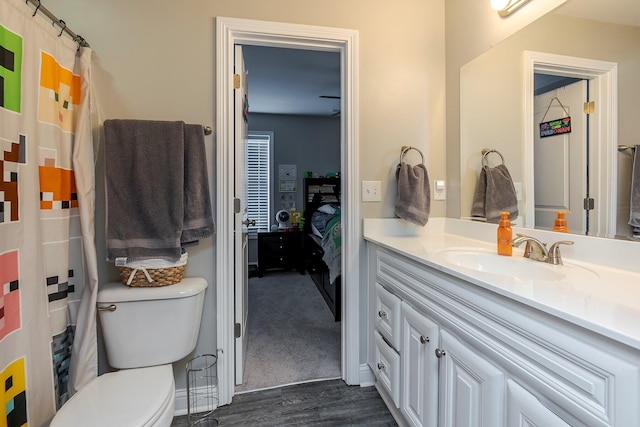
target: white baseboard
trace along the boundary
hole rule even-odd
[[[176,389],[175,394],[175,403],[174,416],[180,416],[188,414],[188,408],[187,389]],[[203,412],[216,409],[218,400],[217,398],[218,394],[217,386],[215,386],[212,393],[214,397],[214,402],[215,404],[213,408],[202,407],[196,406],[194,412],[194,413]],[[202,394],[206,391],[206,387],[201,387],[194,390],[195,394]]]
[[[375,377],[373,372],[370,368],[368,364],[365,363],[360,365],[359,379],[359,383],[361,387],[366,387],[375,385]]]

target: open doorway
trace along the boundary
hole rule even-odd
[[[233,82],[234,50],[236,45],[256,45],[330,51],[340,52],[341,61],[341,139],[342,203],[344,210],[342,217],[342,267],[343,285],[341,293],[341,377],[348,385],[359,384],[362,373],[360,369],[360,297],[361,229],[358,198],[359,169],[357,96],[358,42],[357,31],[332,28],[218,17],[216,21],[216,214],[217,225],[216,246],[216,334],[218,353],[218,396],[220,406],[230,403],[235,391],[236,336],[235,317],[236,309],[234,265],[235,261],[234,250],[236,239],[240,234],[235,232],[241,213],[235,200],[234,131],[234,86]]]
[[[593,208],[598,214],[592,213],[593,219],[589,225],[589,234],[602,237],[614,237],[616,232],[615,213],[617,201],[617,105],[618,91],[616,63],[539,52],[525,51],[525,81],[524,90],[525,112],[524,116],[525,162],[524,172],[526,185],[525,194],[529,195],[525,204],[526,216],[526,227],[533,228],[535,224],[535,197],[534,184],[535,180],[534,149],[534,136],[539,123],[535,123],[534,80],[535,73],[589,80],[589,99],[594,101],[596,107],[590,115],[590,121],[598,124],[597,130],[590,135],[590,144],[591,160],[589,165],[591,176],[589,197],[594,199]]]
[[[302,382],[341,377],[341,336],[339,298],[340,246],[332,253],[331,239],[322,239],[332,230],[340,232],[340,170],[341,164],[340,53],[326,51],[243,45],[242,52],[248,78],[248,115],[249,137],[245,168],[248,185],[249,257],[247,347],[240,379],[236,368],[236,393]],[[334,261],[332,275],[322,257],[325,252]],[[325,225],[332,219],[332,228]],[[322,241],[328,242],[323,250]],[[329,187],[331,191],[319,192]]]

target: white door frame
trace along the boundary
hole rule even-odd
[[[216,312],[218,359],[218,396],[220,405],[229,404],[234,394],[234,295],[233,176],[229,176],[233,170],[233,56],[235,44],[281,47],[340,52],[341,58],[341,158],[343,221],[342,280],[342,299],[341,316],[342,322],[341,355],[342,379],[348,384],[359,384],[359,360],[360,332],[359,328],[361,227],[359,209],[358,100],[358,31],[352,30],[221,17],[216,17],[216,229]]]
[[[598,223],[594,225],[596,234],[601,237],[615,237],[616,231],[617,188],[618,102],[618,68],[617,63],[560,55],[528,51],[524,51],[524,118],[525,144],[523,164],[524,168],[526,203],[526,227],[534,227],[535,210],[534,189],[534,134],[536,127],[534,120],[534,73],[542,73],[593,80],[595,88],[594,97],[597,101],[595,112],[592,116],[598,123],[598,133],[591,138],[596,145],[596,155],[594,159],[598,172],[597,176],[590,177],[596,182],[596,208],[599,212]]]

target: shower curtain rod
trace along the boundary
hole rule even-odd
[[[61,29],[60,36],[64,32],[68,34],[80,47],[90,47],[87,41],[81,36],[75,33],[68,28],[64,20],[59,19],[44,6],[42,4],[40,0],[26,0],[26,4],[30,3],[35,6],[35,10],[33,16],[39,11],[52,21],[52,24],[58,25]]]

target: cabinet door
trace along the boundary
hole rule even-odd
[[[541,403],[538,399],[522,387],[512,380],[507,380],[507,426],[549,427],[569,427],[569,425]]]
[[[400,352],[401,356],[401,410],[408,423],[413,426],[436,426],[438,417],[438,360],[435,355],[435,351],[439,343],[439,329],[438,325],[403,302],[401,307],[402,319],[402,348]]]
[[[485,359],[474,349],[465,345],[446,330],[441,330],[441,341],[440,350],[444,352],[440,357],[439,403],[440,417],[439,426],[497,427],[503,426],[505,381],[503,372]]]

